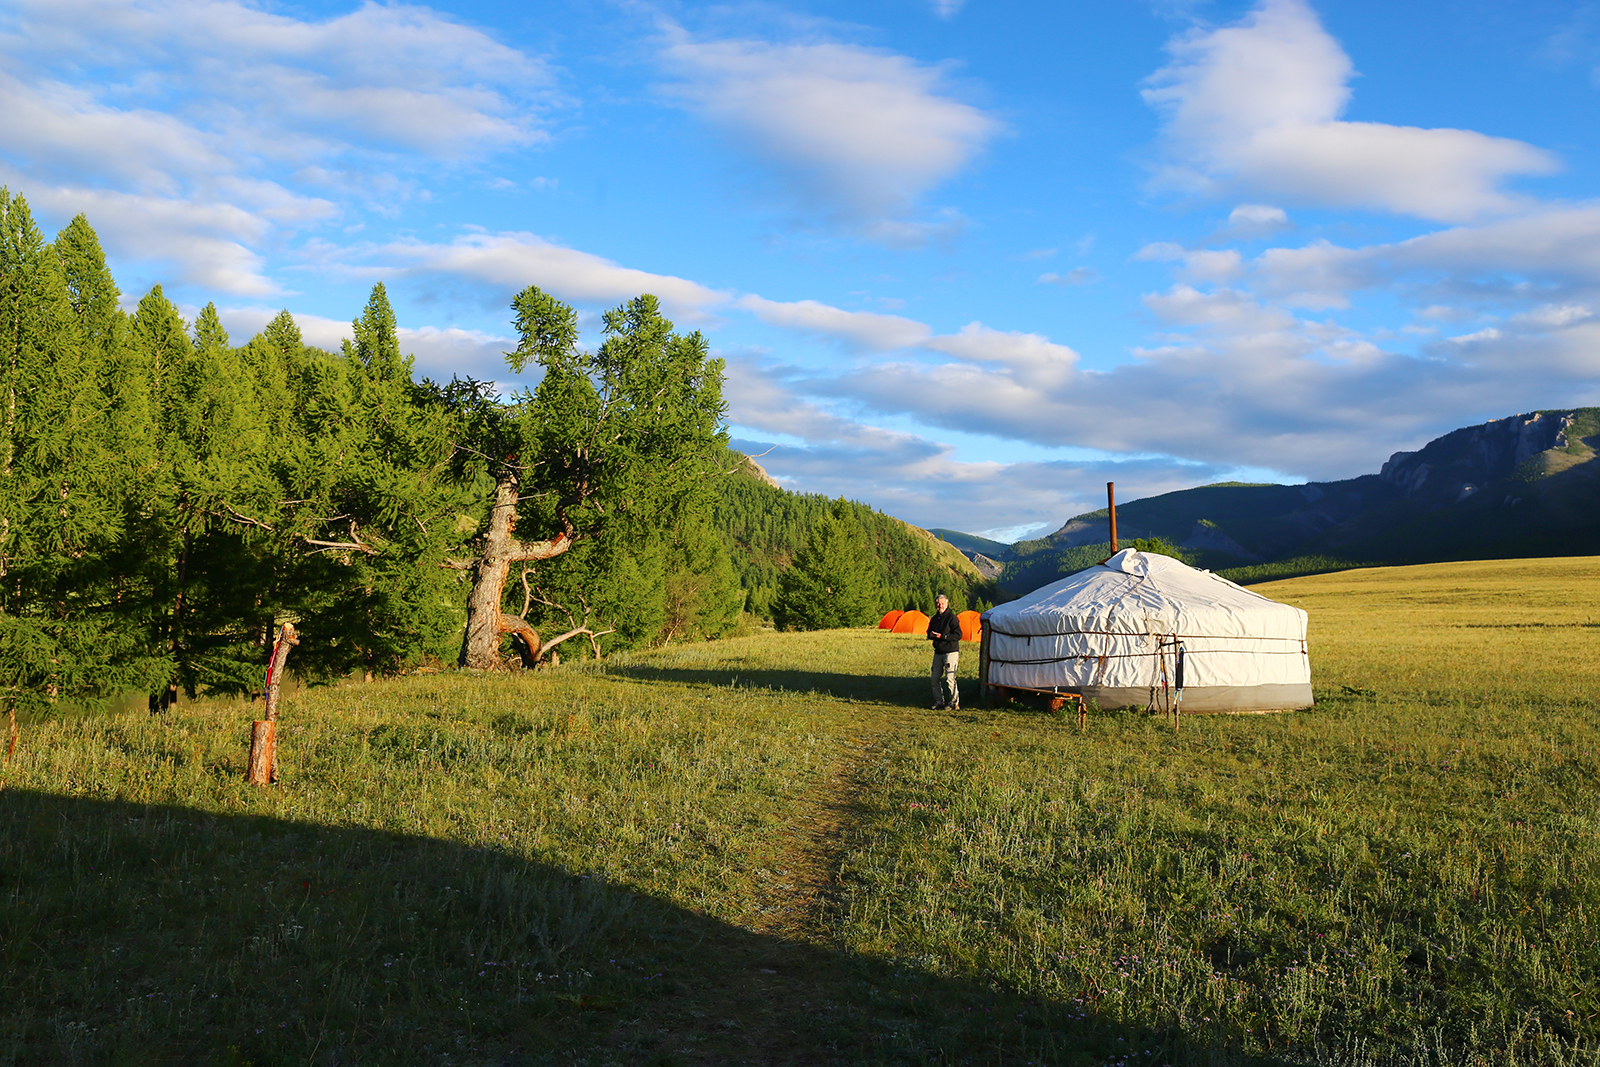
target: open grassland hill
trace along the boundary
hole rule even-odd
[[[27,724],[0,786],[0,951],[4,952],[0,1061],[20,1063],[958,1063],[1559,1064],[1595,1062],[1600,1043],[1600,558],[1360,570],[1257,587],[1310,611],[1317,708],[1292,715],[1188,717],[1179,731],[1140,714],[1092,714],[1088,728],[1024,707],[925,711],[927,643],[870,630],[768,635],[642,653],[511,677],[438,676],[296,693],[285,702],[282,782],[264,790],[242,785],[250,705],[204,702],[150,715],[64,716]]]

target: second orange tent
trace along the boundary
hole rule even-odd
[[[961,640],[966,641],[975,641],[980,639],[982,630],[980,613],[974,610],[967,610],[956,615],[961,627]]]
[[[919,611],[913,610],[905,612],[895,621],[892,632],[896,634],[912,634],[923,637],[926,633],[929,617]]]

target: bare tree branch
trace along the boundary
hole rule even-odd
[[[365,544],[353,542],[330,542],[306,537],[302,538],[303,543],[316,547],[318,551],[331,550],[357,551],[370,555],[379,555],[379,550]]]
[[[589,636],[596,660],[600,658],[597,637],[616,632],[615,628],[595,632],[587,627],[579,627],[561,635],[541,645],[539,655],[541,659],[548,655],[555,647],[569,639],[581,635]]]
[[[242,523],[266,530],[270,532],[275,532],[273,527],[261,521],[240,513],[224,500],[222,506],[233,520]]]
[[[767,455],[778,446],[774,445],[762,453],[754,455],[747,455],[737,464],[733,467],[719,472],[722,474],[731,474],[738,470],[743,464],[744,460],[755,460],[763,457]]]
[[[525,563],[521,571],[521,582],[524,594],[524,603],[519,615],[525,618],[534,598],[529,584],[530,570]]]
[[[349,526],[351,541],[347,542],[333,542],[320,540],[309,537],[301,537],[304,543],[314,546],[319,550],[334,550],[357,551],[370,555],[377,555],[381,553],[379,549],[361,541],[358,532],[357,524],[354,519],[350,519]]]
[[[532,598],[532,601],[561,612],[567,617],[569,624],[575,628],[581,627],[572,613],[565,605],[550,600],[543,587],[538,587],[539,596]],[[527,581],[528,571],[525,567],[523,572],[524,590],[532,597]],[[587,625],[590,612],[587,603],[583,601],[585,610],[584,615],[584,626]],[[527,609],[526,603],[523,611],[525,616]],[[580,600],[584,600],[580,593]]]

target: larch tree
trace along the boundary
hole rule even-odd
[[[117,624],[113,578],[105,564],[107,551],[125,534],[120,491],[131,483],[119,443],[111,432],[102,388],[117,330],[114,286],[95,267],[98,245],[87,246],[74,231],[59,247],[45,243],[24,200],[0,189],[0,699],[10,710],[148,685],[161,671],[160,661]]]
[[[572,603],[558,605],[571,619],[566,633],[544,641],[525,616],[504,612],[505,591],[513,565],[546,564],[579,544],[628,523],[659,521],[711,471],[715,454],[724,446],[721,361],[711,359],[701,334],[677,335],[653,296],[643,295],[603,315],[604,342],[593,353],[580,348],[574,309],[530,285],[512,301],[520,341],[506,362],[517,373],[537,363],[544,375],[534,390],[520,394],[502,415],[479,417],[474,447],[495,490],[470,568],[472,579],[460,663],[474,669],[499,669],[502,634],[517,634],[535,661],[565,639],[591,631],[587,617],[580,623]]]
[[[272,507],[282,494],[266,468],[266,441],[257,413],[258,395],[212,304],[201,310],[192,330],[157,285],[140,302],[130,328],[130,349],[117,364],[111,408],[118,434],[140,476],[125,497],[125,535],[108,557],[119,584],[118,615],[126,627],[143,633],[151,655],[163,659],[167,672],[147,698],[152,711],[163,711],[184,694],[249,691],[257,677],[263,623],[260,603],[267,539],[250,514]]]
[[[796,554],[790,568],[782,574],[774,607],[774,620],[784,628],[804,630],[860,626],[874,619],[883,592],[879,565],[868,548],[864,534],[846,501],[840,499],[815,523],[804,547]]]
[[[345,568],[342,597],[326,614],[357,667],[368,679],[422,653],[443,654],[461,620],[458,587],[440,565],[463,546],[467,534],[458,528],[457,518],[469,506],[466,489],[448,476],[457,442],[455,420],[431,402],[431,393],[412,382],[413,359],[401,353],[396,319],[382,282],[375,286],[364,311],[352,324],[353,341],[346,341],[341,356],[348,406],[337,455],[325,448],[323,459],[328,478],[315,494],[322,530],[309,529],[303,541],[325,561]]]
[[[282,312],[240,352],[246,375],[259,384],[258,421],[268,433],[264,468],[271,470],[276,496],[231,509],[238,520],[266,536],[274,571],[264,578],[270,615],[294,617],[319,638],[305,642],[296,660],[312,673],[335,674],[357,669],[369,678],[415,660],[445,653],[461,618],[459,596],[440,564],[466,540],[455,521],[465,506],[464,490],[449,477],[455,425],[411,380],[411,359],[400,354],[395,318],[381,282],[352,326],[354,338],[336,355],[306,346],[291,315]]]

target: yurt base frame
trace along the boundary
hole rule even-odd
[[[1105,695],[1101,693],[1088,694],[1079,690],[1057,687],[1047,689],[995,684],[989,682],[989,657],[987,629],[980,638],[979,689],[984,703],[990,705],[1012,699],[1036,700],[1043,699],[1051,712],[1062,712],[1070,705],[1077,707],[1079,729],[1086,729],[1089,700]],[[1156,700],[1130,699],[1131,690],[1115,691],[1124,698],[1106,709],[1143,707],[1149,715],[1161,714],[1169,718],[1176,730],[1182,714],[1269,714],[1312,706],[1310,686],[1273,686],[1284,691],[1282,706],[1266,707],[1247,707],[1220,709],[1206,706],[1207,701],[1201,700],[1199,708],[1193,709],[1174,699],[1176,695],[1167,690],[1168,706],[1163,707]]]
[[[1078,724],[1080,729],[1086,728],[1088,703],[1082,694],[1070,691],[1037,689],[1022,687],[994,685],[983,686],[985,703],[990,704],[1018,698],[1045,698],[1050,712],[1063,712],[1071,705],[1075,705],[1078,715]]]

